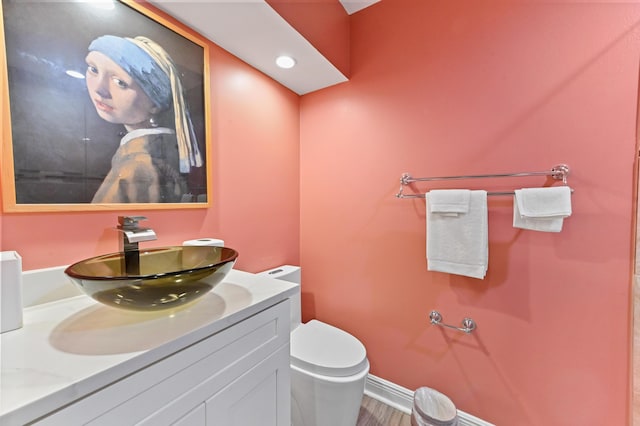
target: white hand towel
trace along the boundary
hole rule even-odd
[[[481,279],[485,277],[488,264],[488,231],[487,208],[487,192],[480,190],[475,191],[463,190],[435,190],[429,192],[426,197],[427,207],[427,242],[427,266],[429,271],[436,271],[460,275]],[[468,212],[463,212],[461,207],[464,196],[458,191],[467,191],[469,196]],[[435,207],[441,211],[432,212],[431,206],[442,206],[447,204],[450,208]],[[452,198],[458,202],[451,203]]]
[[[459,213],[468,213],[469,209],[471,190],[454,190],[433,190],[429,193],[430,199],[428,205],[429,211],[432,213],[439,213],[457,216]]]
[[[567,186],[559,186],[557,187],[535,188],[526,188],[515,191],[514,204],[513,226],[518,228],[546,232],[561,232],[564,219],[572,214],[571,199],[571,189]]]

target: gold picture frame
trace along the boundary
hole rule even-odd
[[[2,131],[1,185],[3,212],[39,212],[206,208],[211,202],[211,169],[208,156],[211,150],[210,109],[209,54],[207,41],[179,26],[150,9],[130,0],[114,0],[110,9],[104,9],[108,2],[61,2],[2,0],[0,19],[2,106],[0,112]],[[88,53],[103,53],[97,40],[122,41],[129,47],[137,36],[145,36],[170,58],[150,61],[162,69],[160,90],[148,75],[148,67],[133,59],[115,64],[129,72],[149,96],[153,111],[163,111],[166,124],[157,127],[152,118],[141,124],[115,118],[111,104],[96,103],[95,86],[89,88],[93,75],[105,76],[101,62],[99,67],[90,62]],[[115,168],[123,146],[132,147],[133,130],[142,127],[142,135],[163,133],[167,151],[148,141],[140,144],[153,148],[153,152],[135,163],[153,167],[153,174]],[[106,84],[125,84],[110,74]],[[110,115],[106,120],[103,113],[108,107]],[[118,49],[117,58],[125,57]],[[159,93],[158,100],[149,93]],[[104,99],[116,97],[106,93]],[[142,51],[150,44],[145,41]]]

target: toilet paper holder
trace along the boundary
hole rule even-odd
[[[454,329],[461,331],[465,333],[469,334],[477,328],[477,324],[475,322],[472,318],[466,317],[462,320],[462,327],[457,327],[452,325],[446,324],[442,322],[443,318],[441,314],[437,310],[432,310],[429,315],[429,319],[431,324]]]

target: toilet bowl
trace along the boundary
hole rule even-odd
[[[300,292],[291,298],[291,362],[292,426],[356,426],[363,395],[365,383],[369,370],[369,365],[364,345],[352,335],[336,327],[317,320],[301,324]],[[278,279],[300,283],[300,267],[288,265],[259,273]]]

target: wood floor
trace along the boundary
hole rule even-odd
[[[364,395],[357,424],[357,426],[411,426],[411,416],[401,411],[395,409],[377,400]]]

